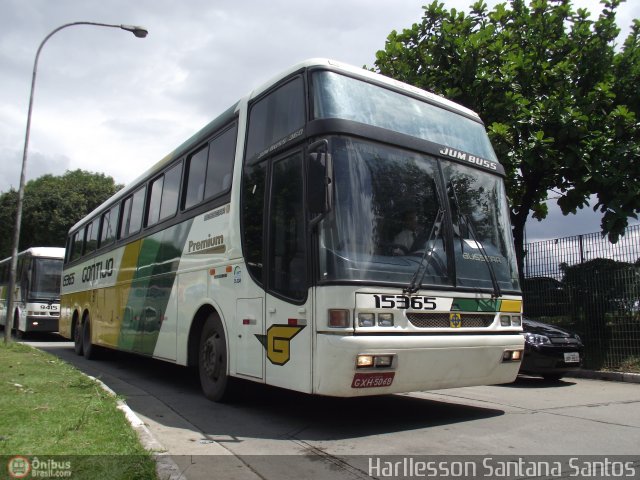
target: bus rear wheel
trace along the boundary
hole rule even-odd
[[[92,360],[97,358],[97,347],[92,344],[91,333],[91,323],[88,313],[82,326],[82,348],[85,356],[88,360]]]
[[[202,391],[206,398],[218,402],[223,402],[231,400],[233,387],[233,379],[230,379],[227,373],[228,362],[227,361],[227,349],[225,336],[221,321],[215,314],[211,314],[207,319],[202,330],[199,344],[198,357],[198,364],[199,374]]]
[[[83,344],[82,325],[80,325],[77,319],[73,319],[73,330],[74,350],[77,355],[83,355]]]

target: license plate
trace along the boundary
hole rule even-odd
[[[355,373],[352,383],[352,388],[367,388],[386,387],[391,386],[396,372],[383,372],[379,373]]]
[[[565,363],[579,363],[580,359],[579,353],[577,352],[567,352],[569,353],[564,353],[564,359]]]

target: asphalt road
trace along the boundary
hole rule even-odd
[[[43,335],[26,342],[68,361],[86,373],[98,378],[123,397],[188,478],[279,479],[322,478],[341,479],[370,478],[372,456],[467,455],[495,456],[554,455],[634,455],[636,460],[636,476],[640,477],[640,385],[571,378],[553,385],[537,378],[522,377],[515,383],[501,386],[473,387],[370,398],[342,399],[316,397],[255,385],[247,385],[240,401],[231,405],[211,403],[200,394],[197,375],[189,370],[159,361],[113,352],[96,361],[89,361],[74,354],[72,344],[57,337]],[[378,468],[373,476],[384,476]]]

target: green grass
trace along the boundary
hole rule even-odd
[[[0,346],[0,456],[10,457],[20,455],[30,458],[36,456],[42,461],[51,456],[59,461],[63,457],[71,462],[73,478],[132,478],[155,479],[155,461],[143,447],[121,411],[117,409],[117,399],[102,389],[98,384],[58,358],[22,344],[11,343],[6,346],[3,342]]]

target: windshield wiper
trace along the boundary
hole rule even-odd
[[[497,280],[494,269],[490,261],[490,259],[483,245],[479,242],[474,228],[472,224],[465,214],[461,214],[460,217],[463,221],[472,237],[473,240],[480,251],[483,258],[487,266],[494,290],[492,296],[494,298],[498,298],[502,296],[500,287]]]
[[[473,225],[466,215],[461,211],[454,185],[451,180],[448,184],[447,191],[449,199],[453,201],[454,213],[457,218],[461,221],[468,231],[480,252],[483,259],[487,267],[493,288],[492,298],[498,298],[502,296],[500,287],[498,283],[494,268],[490,262],[490,259],[483,245],[479,242]],[[461,243],[461,252],[464,253],[464,240],[461,231],[459,235]]]
[[[444,210],[439,206],[438,211],[425,246],[424,252],[419,262],[418,268],[415,272],[408,286],[403,289],[403,293],[410,294],[417,292],[419,289],[426,273],[427,269],[427,265],[424,261],[429,257],[431,257],[435,250],[437,241],[441,234]],[[432,240],[431,248],[427,248]]]

